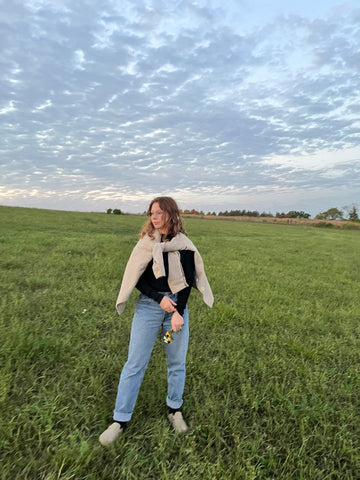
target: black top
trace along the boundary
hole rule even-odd
[[[170,292],[170,288],[167,281],[168,273],[168,253],[163,251],[164,267],[166,276],[156,279],[152,270],[153,260],[150,261],[145,270],[139,279],[136,287],[140,292],[159,303],[163,300],[164,295],[158,292]],[[194,252],[190,250],[180,250],[180,259],[183,269],[186,281],[189,286],[185,288],[177,293],[177,304],[176,308],[180,315],[183,315],[190,293],[192,285],[194,284],[195,276],[195,271]]]

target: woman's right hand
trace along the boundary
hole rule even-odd
[[[171,320],[171,324],[173,332],[179,332],[184,324],[184,321],[182,316],[181,316],[177,311],[173,313]]]
[[[160,307],[168,313],[171,313],[175,311],[177,303],[169,298],[170,297],[164,296],[160,303]]]

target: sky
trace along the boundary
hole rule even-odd
[[[360,205],[360,1],[335,0],[26,0],[0,0],[0,205],[83,211],[103,211],[115,207],[129,213],[143,212],[153,197],[167,194],[175,198],[181,208],[215,212],[241,209],[271,212],[305,211],[313,216],[332,207]]]

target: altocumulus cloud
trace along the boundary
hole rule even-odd
[[[141,1],[86,1],[14,0],[3,5],[0,13],[2,54],[0,58],[0,134],[1,171],[0,202],[4,204],[85,210],[103,210],[108,207],[117,207],[134,212],[143,211],[148,200],[158,194],[173,194],[183,208],[214,210],[237,208],[268,210],[303,209],[315,214],[322,209],[358,201],[360,164],[360,81],[358,73],[360,62],[360,10],[354,2],[324,1],[315,7],[307,0],[267,11],[265,1]]]

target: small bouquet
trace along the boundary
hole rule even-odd
[[[173,330],[171,330],[167,332],[166,333],[163,338],[164,342],[168,344],[171,344],[173,341],[173,332],[174,334]]]
[[[167,332],[166,333],[163,338],[163,341],[168,344],[172,344],[173,340],[174,340],[173,335],[175,333],[179,333],[179,332],[181,329],[177,332],[173,332],[175,331],[171,330]]]

